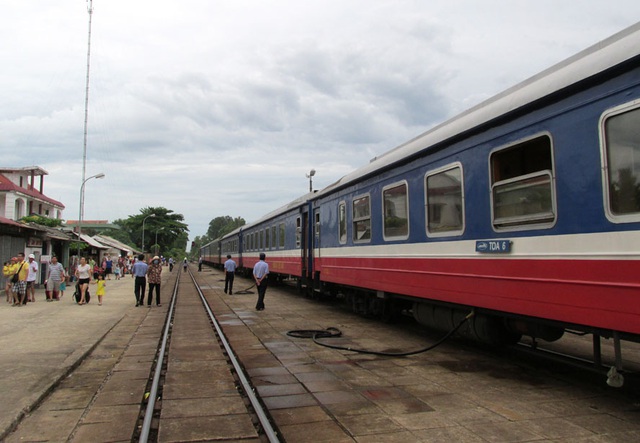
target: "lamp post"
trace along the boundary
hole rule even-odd
[[[144,243],[145,223],[146,219],[150,217],[154,217],[157,215],[155,214],[150,214],[143,219],[142,228],[142,253],[144,253]]]
[[[105,177],[105,173],[100,173],[89,177],[83,180],[80,190],[79,218],[78,221],[78,260],[80,256],[80,248],[82,223],[84,211],[84,195],[85,185],[87,181],[94,178],[97,179],[101,179]]]
[[[306,177],[309,178],[309,191],[310,193],[313,192],[312,183],[312,177],[315,175],[316,171],[315,169],[311,169],[309,173],[310,174],[306,174]]]
[[[163,230],[165,228],[163,227],[160,228],[156,230],[155,240],[156,252],[155,254],[158,255],[158,232]]]

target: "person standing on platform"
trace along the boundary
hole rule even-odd
[[[52,256],[51,261],[47,267],[45,283],[45,288],[46,300],[49,302],[59,299],[60,286],[65,277],[65,273],[63,265],[58,262],[57,256]]]
[[[33,253],[28,256],[28,265],[27,288],[27,298],[29,302],[35,302],[35,286],[38,270],[38,264]]]
[[[12,284],[12,276],[16,273],[17,269],[17,257],[13,257],[5,263],[3,270],[3,274],[6,280],[5,290],[6,298],[7,303],[13,303]]]
[[[172,272],[174,265],[174,260],[171,256],[169,259],[169,264],[170,272]]]
[[[20,306],[26,303],[27,295],[26,297],[27,290],[27,286],[28,264],[25,260],[25,256],[24,253],[19,253],[17,257],[17,262],[15,267],[17,276],[16,280],[13,285],[13,290],[14,302],[13,306]]]
[[[201,256],[200,255],[198,262],[198,272],[201,272],[202,270],[203,257]]]
[[[152,303],[153,293],[154,287],[156,291],[156,304],[159,308],[161,305],[160,301],[161,279],[162,265],[158,256],[154,256],[151,263],[148,267],[147,274],[147,278],[149,286],[149,289],[147,301],[147,305],[150,307]]]
[[[137,261],[133,264],[132,271],[132,278],[135,278],[134,288],[134,292],[136,299],[136,307],[144,303],[144,298],[146,287],[146,277],[148,266],[144,261],[144,255],[140,254]]]
[[[92,269],[91,265],[88,264],[85,257],[80,257],[80,263],[77,267],[75,273],[76,278],[77,276],[78,283],[77,283],[80,289],[81,298],[78,302],[79,305],[83,305],[86,303],[85,299],[85,295],[91,281]]]
[[[259,257],[260,261],[254,266],[253,271],[254,280],[255,280],[258,291],[258,298],[256,306],[256,310],[260,311],[265,309],[264,299],[267,287],[269,270],[268,264],[265,262],[266,257],[265,253],[260,253]]]
[[[96,294],[98,298],[98,305],[101,306],[103,297],[105,295],[106,291],[105,289],[106,285],[103,274],[99,274],[97,278],[94,282],[97,286]]]
[[[105,275],[108,280],[110,280],[110,275],[112,274],[113,266],[113,262],[109,255],[106,256],[105,265]]]
[[[227,294],[232,295],[232,291],[235,273],[236,267],[236,261],[232,260],[231,255],[227,255],[227,259],[224,264],[225,274],[225,282],[224,293],[229,293]]]

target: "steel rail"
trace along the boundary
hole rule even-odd
[[[155,367],[154,376],[149,394],[148,401],[142,426],[140,436],[138,442],[147,443],[149,438],[153,417],[154,409],[158,391],[162,369],[164,363],[165,355],[169,333],[172,324],[171,320],[174,312],[181,272],[178,272],[166,321],[161,346]]]
[[[219,324],[208,304],[190,269],[189,274],[197,290],[203,304],[212,322],[230,360],[237,374],[243,389],[250,401],[255,411],[264,432],[270,443],[281,443],[267,416],[262,405],[255,394],[249,381],[246,377],[242,368],[238,361]]]

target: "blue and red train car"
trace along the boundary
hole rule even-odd
[[[448,329],[473,308],[477,313],[463,333],[489,342],[514,342],[523,334],[554,341],[568,328],[618,340],[640,340],[640,25],[635,25],[514,87],[394,149],[320,191],[305,196],[230,235],[238,244],[237,255],[245,268],[252,268],[260,252],[266,252],[273,276],[293,276],[313,292],[348,295],[357,311],[383,313],[398,307],[409,308],[417,320],[428,325]]]

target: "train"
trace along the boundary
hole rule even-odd
[[[460,335],[495,344],[515,343],[523,336],[554,342],[569,330],[594,335],[594,353],[599,354],[600,338],[614,340],[617,366],[621,366],[621,341],[640,342],[640,23],[622,31],[379,156],[321,190],[311,192],[238,229],[201,247],[200,254],[205,263],[220,267],[230,254],[244,271],[250,272],[262,251],[266,254],[272,281],[292,280],[308,294],[343,296],[357,313],[386,317],[409,311],[419,323],[448,331],[470,312],[475,314],[459,331]]]

